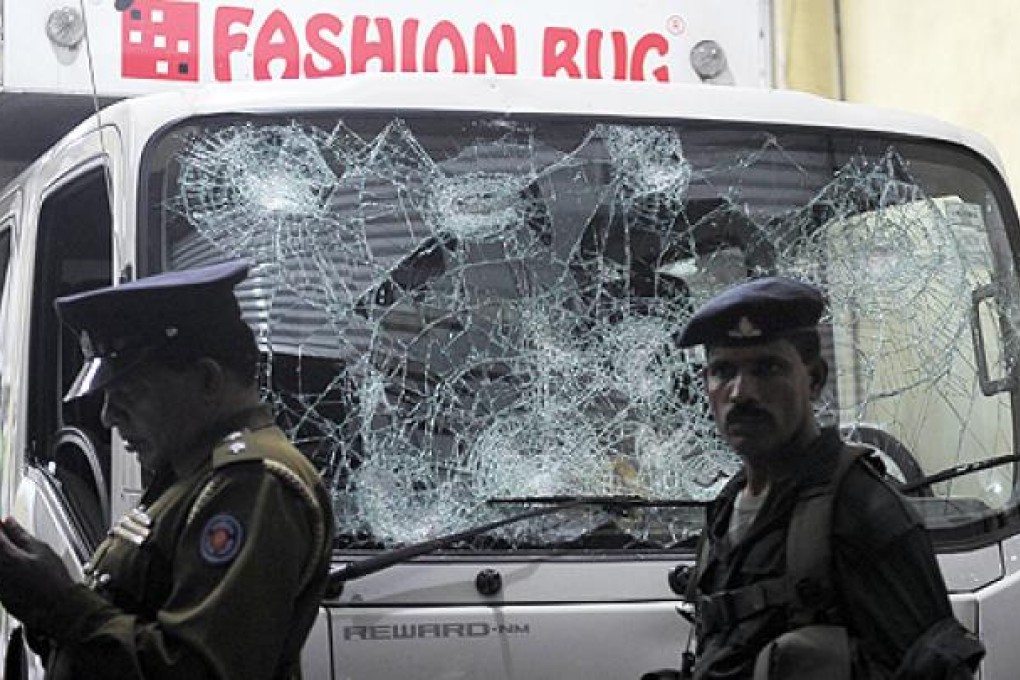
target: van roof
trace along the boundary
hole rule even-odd
[[[152,130],[189,116],[234,112],[262,113],[346,109],[424,111],[483,111],[511,114],[532,113],[661,119],[687,118],[877,131],[940,140],[969,147],[989,160],[1001,172],[1001,164],[995,148],[981,135],[934,118],[896,110],[842,102],[796,91],[722,86],[527,78],[499,76],[453,76],[442,74],[360,74],[339,78],[310,81],[278,81],[209,85],[123,100],[101,111],[102,121],[113,117],[131,126],[137,134],[148,136]],[[78,130],[95,129],[95,119],[82,123]]]

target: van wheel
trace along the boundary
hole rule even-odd
[[[862,444],[875,449],[884,469],[885,477],[896,486],[901,487],[922,480],[925,475],[912,453],[895,437],[886,431],[879,428],[866,425],[845,425],[840,428],[842,434],[849,442]],[[925,485],[910,492],[908,495],[930,497],[934,495],[930,485]]]

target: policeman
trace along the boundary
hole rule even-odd
[[[300,677],[299,653],[314,620],[325,585],[333,533],[330,499],[312,465],[274,425],[269,409],[260,403],[256,378],[258,351],[251,330],[242,319],[233,288],[248,274],[246,264],[231,262],[192,270],[168,273],[56,300],[61,319],[78,333],[86,361],[65,399],[104,391],[103,424],[117,428],[128,449],[136,453],[150,480],[139,505],[117,521],[87,567],[85,584],[74,584],[57,555],[8,517],[0,529],[0,602],[26,625],[32,646],[45,657],[48,679],[89,678],[287,679]]]
[[[922,522],[898,494],[842,442],[836,430],[819,428],[812,404],[826,383],[828,367],[821,355],[818,325],[825,304],[822,294],[812,286],[788,278],[772,277],[748,281],[727,289],[696,311],[678,335],[680,346],[705,346],[704,383],[717,429],[742,460],[743,466],[710,507],[697,573],[697,655],[695,679],[751,678],[760,652],[791,629],[810,624],[835,624],[844,627],[850,643],[846,661],[854,678],[969,678],[984,652],[979,642],[953,618],[945,586]],[[784,577],[792,556],[787,536],[796,505],[806,489],[826,488],[842,460],[848,461],[831,497],[830,549],[832,558],[826,567],[834,593],[827,599],[819,594],[807,620],[794,620],[794,592],[772,588],[792,580]],[[796,602],[810,601],[808,588]]]

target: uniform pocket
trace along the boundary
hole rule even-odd
[[[117,531],[115,526],[114,533],[97,551],[90,580],[93,589],[120,608],[137,613],[146,618],[153,618],[169,592],[169,570],[167,561],[161,558],[157,545],[146,538]]]
[[[811,625],[790,631],[769,642],[757,656],[752,680],[851,680],[852,665],[850,641],[846,627],[826,625]]]

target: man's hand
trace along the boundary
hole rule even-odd
[[[7,517],[0,525],[0,602],[14,616],[30,627],[60,599],[62,593],[75,584],[60,558],[49,546],[30,535],[11,517]]]

